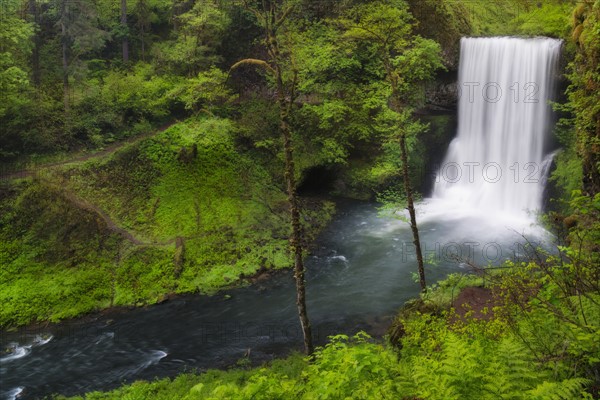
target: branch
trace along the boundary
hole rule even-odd
[[[387,38],[368,28],[362,25],[348,25],[349,30],[350,29],[356,29],[361,30],[371,35],[378,40],[386,44],[389,38],[390,37]],[[352,35],[348,35],[351,39],[356,40],[361,38],[353,37],[352,36]]]
[[[265,18],[258,10],[251,6],[247,0],[244,0],[243,2],[244,8],[254,14],[257,19],[259,22],[264,21]]]
[[[292,5],[293,6],[289,6],[277,20],[275,23],[275,25],[273,30],[275,33],[278,29],[285,21],[293,9],[295,7]]]
[[[257,59],[243,59],[230,67],[230,72],[244,65],[253,65],[262,67],[272,74],[275,74],[275,71],[266,61]]]

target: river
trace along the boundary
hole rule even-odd
[[[13,351],[0,357],[0,371],[3,398],[32,399],[55,393],[74,395],[94,390],[109,390],[132,380],[171,376],[187,371],[230,366],[249,352],[252,362],[263,362],[302,348],[302,339],[295,307],[295,289],[291,270],[276,274],[268,280],[213,296],[186,296],[158,305],[105,316],[93,321],[64,323],[38,332],[3,333],[0,345]],[[320,237],[316,248],[307,260],[307,299],[317,343],[324,344],[328,335],[342,332],[350,334],[362,330],[381,336],[395,312],[409,299],[418,295],[419,288],[413,277],[416,267],[410,230],[405,221],[380,217],[376,206],[370,203],[346,202],[340,205],[338,215]],[[420,227],[426,256],[434,263],[426,268],[429,283],[434,282],[455,271],[466,271],[454,255],[474,259],[479,264],[495,263],[518,256],[520,236],[513,230],[500,226],[490,227],[475,220],[429,218],[424,213]]]

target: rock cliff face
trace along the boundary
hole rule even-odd
[[[457,82],[435,82],[430,87],[426,88],[426,107],[430,109],[443,111],[444,110],[456,110],[458,99],[458,86]]]
[[[435,80],[424,87],[424,96],[425,100],[424,109],[425,112],[434,111],[455,111],[457,108],[459,94],[458,83],[458,75],[457,71],[447,71],[437,75]]]

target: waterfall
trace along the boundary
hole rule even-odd
[[[456,138],[451,142],[444,161],[437,173],[432,200],[450,211],[457,208],[482,212],[492,216],[502,214],[522,218],[541,208],[548,161],[545,156],[547,152],[551,118],[551,109],[548,103],[554,92],[554,83],[562,41],[548,38],[532,38],[492,37],[488,38],[462,38],[461,43],[461,56],[459,70],[459,93],[458,130]]]

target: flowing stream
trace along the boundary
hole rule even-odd
[[[547,241],[549,236],[526,211],[540,209],[544,179],[549,161],[545,154],[550,117],[547,102],[552,92],[552,80],[560,46],[560,41],[545,39],[488,38],[484,39],[463,39],[459,83],[481,88],[495,82],[502,91],[502,97],[495,102],[493,84],[471,100],[464,90],[459,105],[459,130],[438,176],[433,195],[417,207],[424,256],[433,263],[425,269],[430,284],[455,271],[464,271],[464,260],[484,266],[522,258],[523,239]],[[302,340],[295,305],[295,288],[291,271],[285,271],[267,280],[215,296],[192,296],[179,298],[160,305],[104,316],[93,321],[67,323],[35,332],[2,333],[0,337],[0,397],[8,399],[41,397],[54,393],[73,395],[95,390],[107,390],[133,380],[176,375],[186,371],[228,366],[245,356],[258,363],[302,347]],[[410,229],[401,219],[380,218],[374,204],[348,202],[339,207],[339,213],[317,242],[318,246],[307,261],[307,292],[308,308],[318,344],[324,344],[329,334],[363,330],[378,335],[384,334],[390,318],[406,300],[417,295],[419,290],[412,276],[417,271]],[[448,165],[493,174],[497,166],[482,168],[497,163],[502,174],[508,174],[516,162],[522,179],[533,167],[539,169],[536,182],[506,179],[493,182],[492,175],[467,179],[448,175]],[[538,103],[517,102],[510,89],[515,82],[520,90],[520,100],[525,100],[533,83]]]

